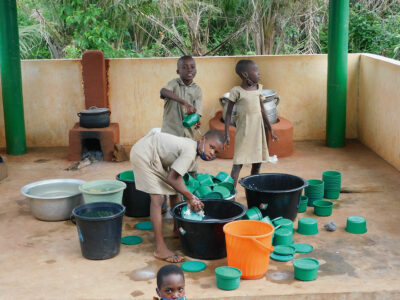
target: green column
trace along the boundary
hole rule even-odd
[[[6,141],[7,147],[7,153],[14,155],[26,154],[26,142],[23,104],[21,72],[18,27],[17,22],[17,15],[16,0],[0,0],[0,56],[1,78],[4,115]]]
[[[326,135],[326,142],[328,147],[342,147],[345,145],[346,113],[347,83],[347,66],[348,44],[349,5],[349,0],[330,0],[329,7],[328,51],[328,71],[327,94],[327,112]]]

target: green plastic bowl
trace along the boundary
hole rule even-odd
[[[307,202],[300,202],[299,209],[298,207],[298,212],[301,213],[305,212],[307,208],[307,204],[308,200],[307,198]]]
[[[293,223],[290,219],[282,218],[278,218],[280,219],[276,219],[272,220],[274,226],[276,227],[280,226],[280,228],[285,228],[291,231],[293,231]]]
[[[336,180],[340,180],[342,175],[340,172],[336,171],[335,171],[327,170],[329,171],[324,171],[322,174],[322,178],[325,179],[331,180],[329,179]]]
[[[222,195],[218,192],[212,192],[208,194],[204,197],[200,197],[200,199],[223,199]]]
[[[219,181],[220,182],[227,182],[233,184],[234,182],[234,180],[228,173],[224,172],[220,172],[215,176],[215,180]]]
[[[227,188],[223,186],[217,186],[213,188],[213,192],[215,192],[220,193],[223,199],[229,198],[231,194],[231,191]]]
[[[340,195],[340,187],[339,189],[325,190],[324,191],[324,198],[329,199],[338,199]]]
[[[269,216],[265,216],[265,217],[261,219],[261,221],[269,224],[273,225],[272,221],[270,220]]]
[[[197,180],[199,181],[201,186],[213,186],[215,185],[213,179],[213,178],[210,174],[206,173],[197,173],[196,176]]]
[[[329,216],[332,214],[333,206],[334,203],[330,201],[324,200],[320,200],[318,201],[314,201],[313,206],[314,204],[314,214],[318,216]]]
[[[319,261],[313,258],[300,258],[293,261],[294,271],[294,275],[296,279],[303,281],[311,281],[316,279],[317,277],[319,266]]]
[[[298,230],[297,230],[299,234],[308,235],[314,235],[318,233],[318,224],[316,219],[312,218],[304,217],[306,218],[300,218],[298,221]]]
[[[228,182],[219,182],[218,181],[217,186],[220,186],[226,188],[231,192],[234,190],[234,185],[232,183]]]
[[[85,204],[89,203],[98,202],[111,202],[115,203],[122,204],[123,191],[126,187],[126,184],[124,182],[116,180],[95,180],[97,181],[92,181],[84,183],[79,186],[79,189],[82,193],[84,200]]]
[[[261,220],[263,217],[261,212],[257,207],[253,207],[249,209],[248,209],[246,213],[243,218],[245,219],[252,220]]]
[[[199,120],[200,118],[199,114],[195,113],[191,113],[193,114],[185,115],[184,121],[183,119],[182,123],[185,128],[189,128],[196,124]]]
[[[311,206],[312,208],[314,206],[314,202],[317,201],[319,201],[323,199],[323,196],[318,197],[308,196],[308,199],[307,206]]]
[[[197,197],[202,198],[206,198],[206,196],[212,192],[212,190],[210,186],[203,185],[199,187],[196,191],[196,192],[199,196]]]
[[[366,219],[362,217],[358,216],[352,216],[347,218],[346,231],[353,234],[363,234],[367,232],[367,230]]]
[[[273,238],[273,244],[274,246],[279,245],[290,245],[294,243],[293,238],[293,231],[290,230],[286,228],[277,228],[279,229],[275,230]]]
[[[223,266],[215,269],[216,280],[216,284],[219,289],[226,290],[234,290],[238,288],[240,284],[240,278],[242,274],[241,270],[233,267]]]

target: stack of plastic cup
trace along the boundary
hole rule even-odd
[[[308,198],[308,206],[313,206],[313,202],[318,200],[322,200],[324,195],[324,181],[317,179],[309,179],[308,181],[309,185],[305,188],[305,194]]]
[[[324,182],[324,197],[328,199],[338,199],[340,194],[341,184],[341,173],[336,171],[324,171],[322,177],[322,178]]]

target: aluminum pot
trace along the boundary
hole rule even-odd
[[[277,121],[277,105],[278,105],[280,101],[280,97],[276,95],[276,91],[267,89],[264,89],[262,93],[263,95],[263,104],[267,114],[268,119],[270,123],[271,124],[275,124]],[[223,97],[219,98],[220,103],[223,109],[223,115],[222,117],[224,121],[225,119],[226,113],[228,105],[229,97],[229,92],[223,95]],[[237,108],[238,107],[234,106],[232,111],[231,122],[230,122],[232,126],[236,126],[235,121],[235,117],[237,114]]]
[[[262,93],[263,95],[263,102],[264,108],[267,114],[268,119],[270,123],[271,124],[275,124],[277,121],[278,116],[277,111],[277,105],[278,105],[280,101],[280,97],[276,95],[276,91],[267,89],[264,89]]]
[[[107,108],[98,108],[94,106],[93,106],[88,109],[82,111],[77,114],[80,119],[80,126],[86,128],[104,128],[109,126],[110,124],[110,117],[111,111]]]
[[[82,193],[79,190],[79,186],[86,182],[82,180],[72,179],[48,179],[50,180],[36,181],[21,188],[21,193],[30,200],[30,206],[32,214],[39,220],[48,221],[60,221],[69,219],[71,215],[73,208],[83,203]]]

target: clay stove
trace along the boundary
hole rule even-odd
[[[79,161],[89,155],[95,155],[96,160],[112,161],[113,157],[114,146],[119,143],[119,123],[110,123],[110,126],[103,128],[84,128],[79,126],[79,123],[76,123],[69,133],[69,146],[68,159],[71,161]],[[109,107],[108,99],[106,73],[106,63],[103,52],[95,50],[89,50],[84,53],[82,57],[83,81],[85,100],[85,104],[86,110],[92,106],[96,106],[100,108],[105,107]]]

